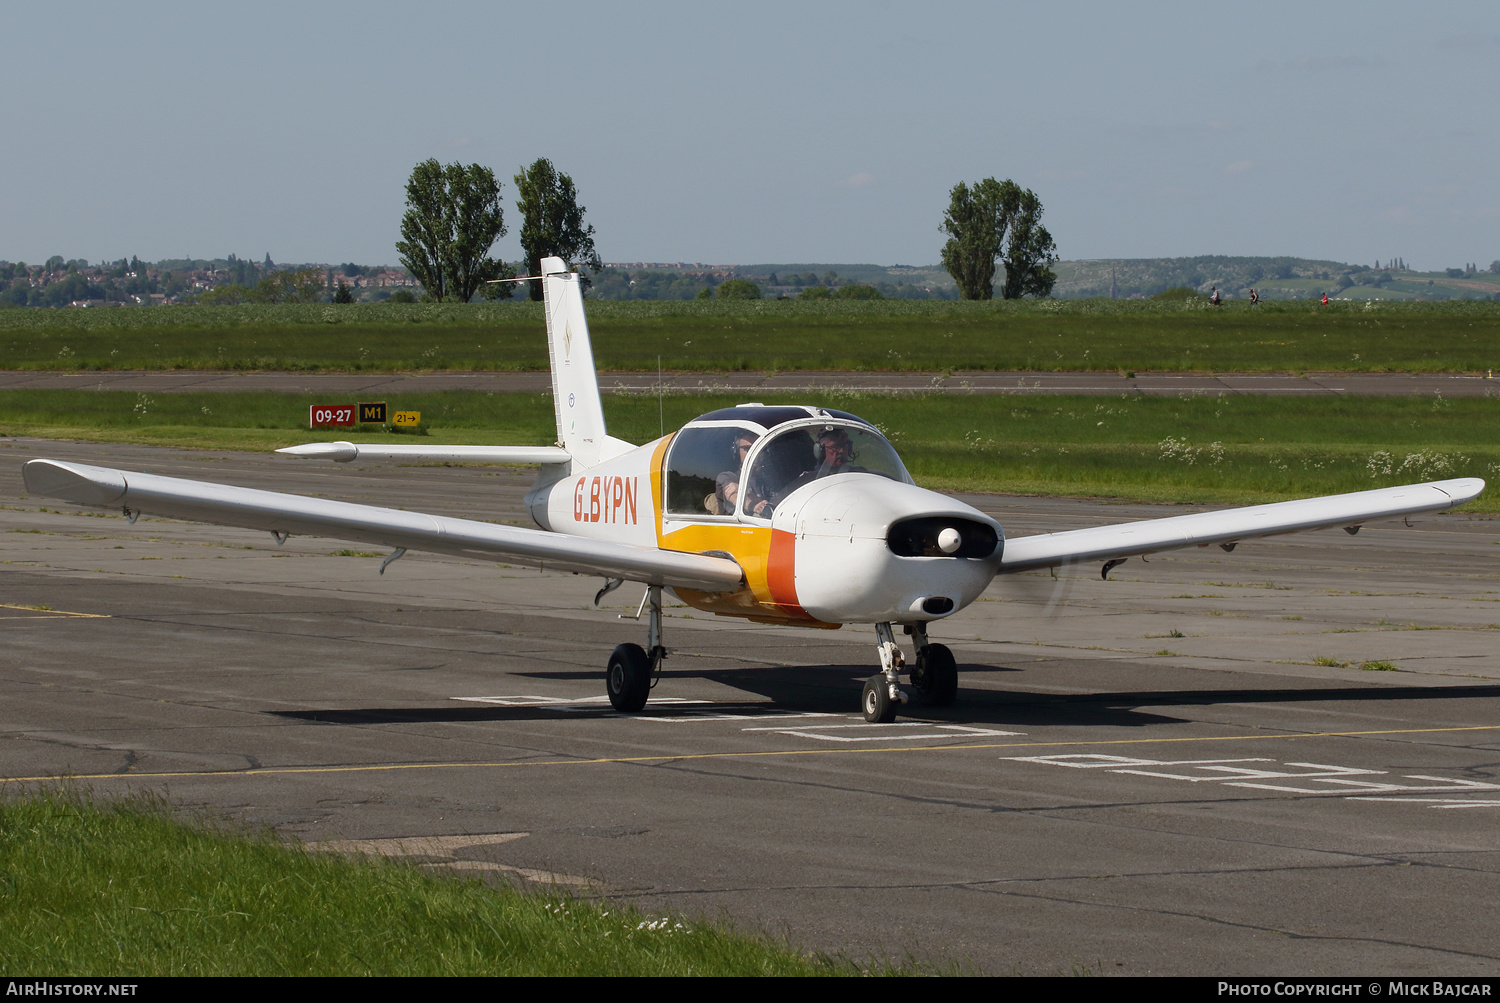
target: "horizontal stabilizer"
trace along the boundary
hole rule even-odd
[[[1459,478],[1447,480],[1224,510],[1009,539],[1005,540],[999,574],[1061,565],[1138,556],[1196,545],[1230,544],[1249,539],[1312,529],[1356,526],[1370,521],[1445,510],[1479,496],[1486,484],[1479,478]]]
[[[708,592],[733,591],[741,586],[742,570],[732,559],[566,536],[543,531],[185,479],[38,458],[24,464],[23,475],[28,492],[87,505],[124,508],[160,516],[286,534],[322,536],[385,547],[410,549],[480,560],[537,565],[553,569]]]
[[[565,449],[555,446],[411,445],[357,444],[344,441],[305,444],[277,449],[277,453],[305,459],[319,459],[347,462],[357,460],[393,460],[443,462],[537,464],[568,463],[572,457]]]

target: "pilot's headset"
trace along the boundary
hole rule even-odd
[[[821,466],[825,460],[825,452],[824,441],[825,437],[832,437],[848,446],[848,460],[852,461],[854,457],[854,446],[847,430],[840,426],[827,425],[816,434],[814,445],[815,464]]]

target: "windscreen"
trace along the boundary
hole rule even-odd
[[[769,518],[777,504],[799,487],[818,479],[842,473],[870,473],[907,483],[913,482],[890,443],[876,431],[864,425],[822,424],[774,432],[756,456],[740,499],[744,514]]]

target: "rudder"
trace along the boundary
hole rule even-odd
[[[566,262],[560,257],[542,258],[541,267],[558,443],[572,455],[576,466],[586,468],[601,462],[614,452],[607,435],[591,343],[584,308],[580,275],[569,270]]]

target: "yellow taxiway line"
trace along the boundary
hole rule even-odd
[[[20,777],[0,777],[0,782],[43,782],[61,780],[156,779],[230,776],[234,777],[450,769],[494,769],[528,767],[600,765],[778,757],[917,752],[937,752],[1056,747],[1085,747],[1207,742],[1275,740],[1451,733],[1500,730],[1500,725],[1334,732],[1098,740],[994,743],[937,746],[895,746],[875,748],[825,748],[640,756],[528,761],[416,763],[343,766],[278,767],[217,771],[186,771],[143,773],[80,774]]]

